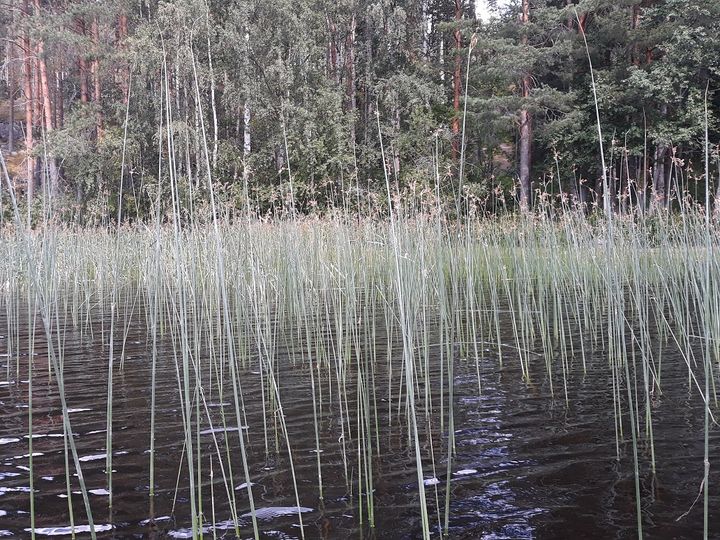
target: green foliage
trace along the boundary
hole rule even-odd
[[[475,19],[474,2],[461,2],[458,21],[454,0],[339,0],[331,4],[314,0],[153,1],[137,6],[133,3],[83,0],[62,6],[43,2],[41,10],[29,17],[0,15],[1,27],[43,41],[50,74],[61,82],[51,99],[64,105],[64,115],[35,154],[41,158],[46,152],[60,162],[67,207],[90,212],[91,219],[111,219],[122,190],[126,217],[144,217],[157,210],[157,190],[168,194],[170,158],[179,182],[187,185],[182,203],[196,209],[208,204],[206,155],[211,164],[211,181],[226,204],[242,210],[248,201],[259,213],[286,208],[292,182],[296,208],[305,211],[333,207],[375,192],[384,197],[384,165],[399,189],[434,185],[436,138],[440,147],[441,193],[454,200],[458,183],[451,122],[461,117],[467,99],[464,195],[478,199],[505,196],[512,206],[519,112],[527,109],[533,118],[533,176],[540,185],[559,174],[561,188],[576,195],[587,185],[587,196],[597,195],[599,142],[607,149],[613,177],[649,178],[670,150],[653,161],[657,150],[669,149],[688,167],[702,155],[704,94],[709,83],[711,139],[718,140],[716,88],[720,73],[720,5],[713,0],[532,0],[528,25],[518,25],[519,1],[499,5],[496,17],[486,22]],[[589,64],[579,25],[582,20],[597,85],[603,140],[598,141]],[[453,108],[455,66],[461,66],[461,107]],[[528,97],[522,97],[519,84],[526,73],[532,82]],[[81,80],[88,85],[89,102],[80,103]],[[385,165],[380,156],[380,135],[387,151]],[[128,34],[122,36],[120,19],[126,17]],[[478,39],[468,60],[469,41]],[[102,98],[92,96],[96,81]],[[161,212],[170,203],[160,196]],[[38,119],[36,140],[43,139]],[[469,81],[464,80],[469,59]]]

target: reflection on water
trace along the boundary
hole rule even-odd
[[[590,356],[587,374],[570,369],[568,403],[552,399],[543,364],[533,368],[530,385],[523,382],[510,354],[501,369],[491,352],[478,365],[464,359],[456,361],[454,382],[455,454],[451,468],[450,532],[453,538],[482,539],[567,538],[623,538],[635,536],[634,487],[630,445],[621,442],[617,461],[611,383],[603,352]],[[375,530],[369,528],[365,496],[358,495],[358,477],[366,472],[358,458],[358,422],[341,418],[335,373],[313,367],[318,399],[318,429],[324,497],[319,496],[310,370],[285,345],[277,353],[276,374],[298,481],[300,508],[296,505],[284,442],[272,409],[263,411],[261,373],[253,362],[241,369],[244,403],[243,422],[237,422],[233,403],[207,380],[203,424],[194,428],[201,454],[203,532],[232,537],[236,528],[227,499],[234,496],[238,509],[237,523],[244,537],[251,535],[250,508],[238,448],[238,437],[245,437],[256,513],[264,538],[299,538],[299,512],[308,538],[344,538],[409,539],[421,537],[416,468],[403,418],[405,401],[398,398],[399,378],[389,383],[387,364],[379,361],[374,374],[377,417],[372,419],[380,448],[372,457]],[[113,406],[113,509],[109,511],[106,469],[106,348],[70,327],[65,331],[64,373],[72,427],[99,537],[191,538],[183,426],[172,342],[161,343],[158,365],[156,456],[156,497],[149,499],[150,357],[142,325],[130,327],[123,369],[116,369]],[[693,508],[683,520],[676,519],[693,505],[702,478],[702,403],[688,388],[686,365],[667,354],[663,361],[663,392],[653,404],[657,474],[653,475],[643,458],[641,476],[645,526],[648,537],[698,537],[702,531],[702,507]],[[38,536],[67,536],[72,532],[68,515],[71,503],[75,518],[75,533],[81,537],[89,531],[75,469],[70,464],[70,500],[67,494],[63,424],[57,390],[40,343],[37,348],[33,387],[33,470]],[[19,374],[11,358],[0,356],[0,414],[0,536],[29,537],[29,460],[27,418],[27,357],[21,357]],[[431,527],[436,536],[443,520],[447,437],[441,430],[439,402],[434,402],[429,418],[419,418],[423,456],[435,455],[436,463],[423,463]],[[223,451],[228,440],[233,483],[226,489],[216,448]],[[344,392],[351,407],[355,405],[358,377],[350,365]],[[717,473],[711,473],[711,506],[720,503]],[[212,363],[200,354],[199,372],[210,372]],[[720,514],[711,515],[711,530],[720,530]],[[431,366],[433,384],[439,384],[440,370]],[[263,413],[268,414],[268,439],[263,430]],[[482,394],[478,393],[477,368],[482,378]],[[348,435],[343,448],[341,421]],[[717,438],[713,431],[710,443],[716,448]]]
[[[90,525],[76,525],[73,527],[46,527],[35,528],[34,531],[37,536],[69,536],[75,534],[90,533]],[[110,531],[114,528],[109,524],[94,524],[94,531],[98,533]],[[31,529],[24,529],[30,533]]]

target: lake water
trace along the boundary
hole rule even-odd
[[[532,363],[530,384],[522,381],[517,358],[508,352],[501,369],[496,354],[483,346],[480,361],[455,358],[453,379],[456,452],[451,465],[450,533],[453,538],[479,539],[572,538],[636,538],[635,492],[630,425],[626,413],[623,419],[625,441],[616,446],[612,383],[605,351],[589,351],[587,374],[576,359],[569,368],[567,405],[562,394],[562,375],[555,369],[553,398],[542,358]],[[170,335],[160,339],[157,370],[156,497],[149,498],[149,469],[151,358],[145,323],[130,323],[122,368],[118,340],[113,389],[113,507],[109,510],[105,462],[108,346],[101,345],[101,323],[95,318],[91,333],[67,325],[62,333],[64,376],[71,422],[99,538],[190,538],[189,489],[178,378]],[[365,497],[358,497],[358,466],[357,358],[369,365],[367,356],[350,354],[344,387],[339,387],[334,363],[324,364],[315,372],[324,499],[320,500],[310,370],[292,344],[294,338],[278,340],[274,368],[293,456],[306,538],[422,539],[414,447],[409,445],[402,380],[396,372],[389,383],[388,374],[402,363],[401,345],[394,346],[389,365],[383,344],[372,374],[371,410],[374,528],[368,526]],[[644,531],[647,538],[698,538],[702,536],[702,498],[694,505],[703,478],[703,407],[697,391],[688,384],[688,369],[680,355],[668,349],[662,359],[662,392],[653,395],[652,408],[657,473],[651,473],[648,444],[640,442],[640,475]],[[267,430],[263,430],[263,381],[256,358],[251,355],[240,373],[246,416],[249,468],[262,538],[300,538],[299,520],[284,438],[266,392]],[[226,463],[229,454],[242,538],[252,537],[234,410],[228,384],[221,403],[209,347],[201,347],[197,357],[205,400],[193,437],[199,437],[205,538],[235,536],[215,444],[216,440]],[[0,339],[0,514],[0,537],[29,538],[28,408],[27,345],[18,358],[7,356],[7,335]],[[39,537],[67,537],[70,526],[62,417],[56,381],[48,373],[47,346],[38,337],[33,380],[33,437],[36,531]],[[433,403],[425,415],[423,384],[418,384],[418,422],[431,529],[436,537],[445,506],[447,422],[440,426],[440,362],[437,346],[429,354]],[[717,428],[711,431],[710,530],[720,534],[720,479],[713,458],[718,459]],[[78,537],[88,537],[85,512],[76,477],[71,476],[71,500]],[[224,405],[229,431],[220,428]],[[21,343],[27,343],[27,327],[21,327]],[[350,418],[342,425],[341,404]],[[388,340],[380,330],[373,338]],[[435,471],[428,456],[435,456]],[[8,323],[0,316],[0,329]]]

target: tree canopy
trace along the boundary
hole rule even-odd
[[[169,182],[176,182],[183,199],[177,203],[189,217],[207,207],[209,179],[228,212],[318,212],[342,206],[361,211],[384,204],[385,171],[398,193],[422,203],[423,195],[438,192],[449,201],[466,203],[488,213],[541,202],[579,204],[590,212],[603,197],[600,143],[607,153],[608,189],[616,212],[666,210],[688,196],[704,202],[705,189],[718,190],[718,182],[704,177],[704,99],[708,90],[713,163],[717,166],[720,5],[714,0],[519,0],[500,5],[490,20],[477,19],[474,2],[466,0],[296,0],[173,0],[4,0],[0,23],[5,50],[0,98],[0,139],[18,190],[32,208],[49,201],[68,220],[99,224],[114,219],[141,219],[169,207]],[[590,66],[596,85],[603,140],[599,142]]]

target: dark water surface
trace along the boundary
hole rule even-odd
[[[541,356],[535,359],[532,384],[522,383],[517,358],[507,353],[502,369],[494,352],[486,351],[479,364],[483,391],[478,393],[475,361],[456,360],[454,373],[456,456],[452,462],[450,530],[453,538],[479,539],[572,538],[637,538],[633,463],[628,416],[622,419],[626,441],[620,444],[621,459],[617,461],[611,378],[603,351],[591,354],[586,375],[577,358],[570,368],[567,406],[562,393],[562,379],[556,369],[553,399]],[[68,407],[99,538],[189,538],[188,468],[183,453],[183,424],[172,344],[167,336],[161,344],[158,365],[156,460],[156,498],[149,500],[150,353],[144,324],[130,327],[123,366],[115,368],[113,411],[113,512],[109,512],[105,464],[107,369],[108,348],[100,346],[99,326],[92,337],[69,327],[64,333],[64,369]],[[380,456],[373,454],[376,528],[371,529],[357,499],[357,421],[349,422],[355,432],[348,436],[348,480],[342,458],[335,372],[323,368],[318,386],[323,391],[320,436],[324,498],[319,500],[310,371],[294,361],[285,345],[277,351],[277,377],[295,463],[306,538],[422,538],[414,453],[408,443],[403,400],[398,404],[399,377],[392,381],[393,396],[388,400],[387,369],[383,349],[375,377]],[[703,472],[703,409],[697,390],[688,386],[688,368],[678,354],[665,353],[662,366],[662,395],[654,395],[652,406],[657,474],[651,474],[649,448],[641,442],[640,452],[643,525],[646,538],[702,538],[702,498],[691,508],[701,488]],[[17,361],[3,354],[0,363],[0,537],[29,538],[28,404],[27,351]],[[35,354],[33,439],[36,529],[39,537],[67,535],[69,524],[61,411],[56,382],[48,376],[46,347],[39,345]],[[275,438],[274,421],[269,420],[269,455],[265,454],[261,404],[261,379],[253,361],[241,371],[248,426],[250,471],[263,538],[299,538],[298,518],[283,437]],[[200,426],[205,537],[235,537],[219,468],[209,422]],[[418,410],[423,456],[430,456],[427,432],[433,433],[436,473],[428,459],[423,465],[434,536],[445,505],[445,435],[440,431],[437,386],[430,420]],[[233,475],[239,514],[249,513],[236,430],[225,433],[219,428],[221,404],[214,383],[203,388],[221,449],[225,435],[231,438]],[[720,480],[717,429],[711,433],[710,536],[720,538]],[[88,525],[76,477],[70,478],[76,527]],[[345,391],[352,418],[356,405],[357,376],[349,368]],[[253,537],[248,516],[241,517],[242,537]],[[433,380],[439,386],[438,355],[432,352]],[[201,355],[200,367],[209,379],[211,362]],[[227,406],[228,421],[236,428],[233,406]],[[399,364],[403,352],[396,347],[394,356]],[[6,337],[1,338],[0,353],[5,353]]]

